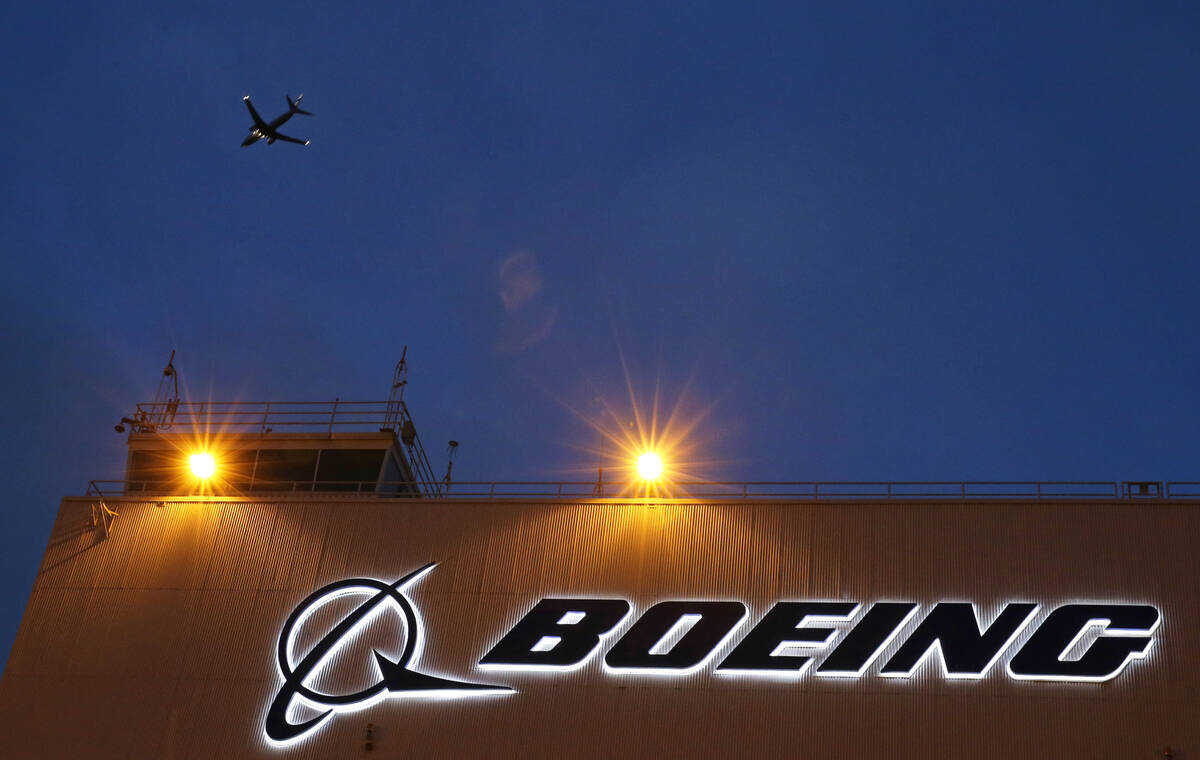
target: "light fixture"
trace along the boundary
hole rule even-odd
[[[640,477],[646,480],[654,480],[661,476],[663,471],[663,465],[661,457],[653,452],[646,452],[639,456],[637,463],[637,467]]]
[[[189,466],[192,474],[201,479],[206,479],[210,477],[215,473],[216,467],[216,462],[212,455],[207,453],[199,453],[190,455],[189,460]]]

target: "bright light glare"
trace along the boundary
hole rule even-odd
[[[209,453],[192,454],[189,458],[189,463],[191,471],[195,476],[201,479],[206,479],[210,477],[215,473],[216,467],[215,459]]]
[[[656,454],[652,452],[647,452],[640,456],[637,463],[637,468],[640,476],[646,480],[654,480],[661,476],[663,471],[663,464],[661,458]]]

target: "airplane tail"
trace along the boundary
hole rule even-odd
[[[311,112],[299,108],[299,103],[304,94],[300,94],[293,103],[290,97],[285,95],[291,112],[306,115],[312,115]]]

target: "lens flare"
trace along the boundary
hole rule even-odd
[[[574,472],[591,476],[592,495],[605,498],[635,498],[640,500],[687,499],[690,487],[702,486],[709,491],[726,485],[712,480],[710,472],[724,463],[706,454],[716,442],[715,433],[707,423],[716,404],[715,400],[698,401],[692,391],[696,373],[665,391],[661,369],[658,375],[639,387],[623,352],[617,347],[627,399],[622,399],[588,380],[591,399],[586,406],[558,400],[593,432],[594,444],[573,445],[584,457]]]
[[[207,479],[214,475],[216,470],[216,463],[214,457],[208,453],[196,453],[189,456],[189,466],[192,474],[201,479]]]
[[[663,463],[661,457],[657,454],[653,452],[647,452],[639,456],[637,463],[637,469],[641,478],[645,480],[654,480],[660,477],[663,472]]]

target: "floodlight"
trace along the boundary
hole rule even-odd
[[[216,467],[216,462],[212,455],[207,453],[192,454],[189,458],[189,464],[192,474],[201,479],[206,479],[210,477],[215,473]]]
[[[661,476],[663,471],[663,464],[660,456],[652,452],[646,452],[639,457],[637,464],[638,473],[644,480],[654,480]]]

